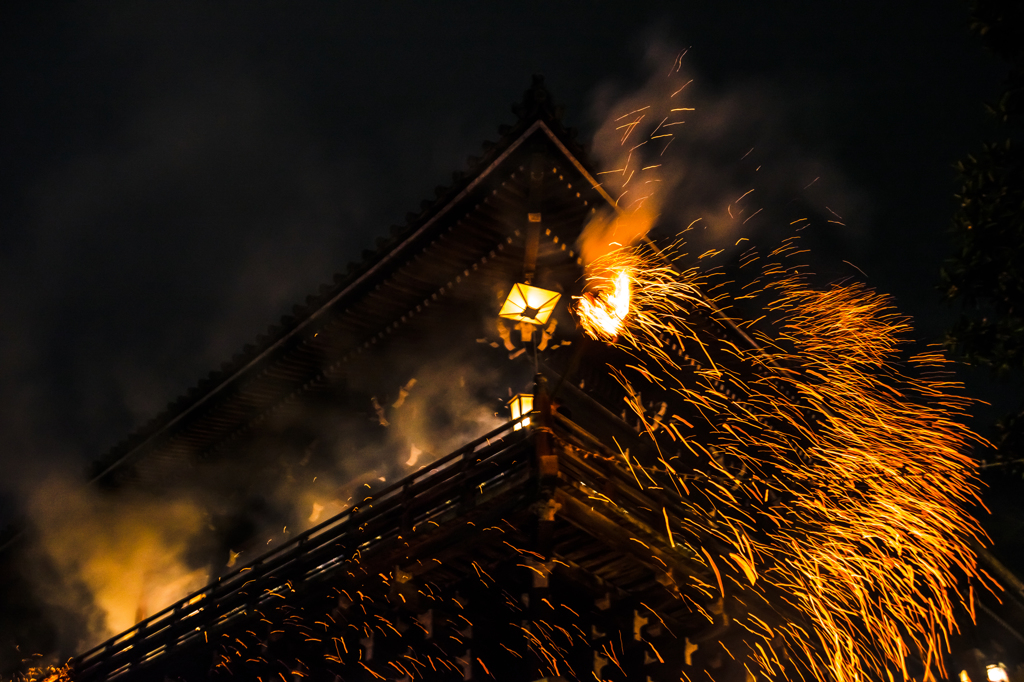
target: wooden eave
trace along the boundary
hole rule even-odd
[[[309,298],[288,317],[174,402],[163,412],[106,454],[93,479],[109,482],[137,479],[156,484],[198,455],[209,454],[227,440],[251,428],[275,408],[323,385],[344,369],[343,364],[430,308],[442,296],[460,296],[460,286],[472,277],[490,282],[522,266],[522,223],[516,217],[524,214],[529,157],[540,148],[551,165],[544,175],[544,235],[540,259],[558,258],[571,265],[574,254],[566,245],[573,243],[587,214],[599,206],[613,203],[589,172],[582,150],[557,120],[542,88],[539,98],[536,82],[523,101],[532,111],[504,134],[475,166],[453,186],[438,192],[439,198],[413,217],[374,253],[364,251],[364,261]]]

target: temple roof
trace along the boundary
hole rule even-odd
[[[522,210],[528,190],[527,166],[539,150],[552,168],[545,168],[544,188],[547,246],[573,244],[583,219],[598,206],[614,203],[593,178],[583,147],[575,141],[575,131],[565,127],[541,76],[536,76],[520,102],[512,107],[517,122],[499,127],[500,139],[483,143],[482,156],[468,158],[468,170],[454,172],[452,185],[435,187],[434,198],[422,201],[419,211],[407,213],[405,225],[392,226],[390,236],[377,239],[377,251],[363,251],[363,261],[351,264],[275,324],[113,448],[95,465],[93,481],[108,483],[139,477],[154,481],[182,463],[182,457],[207,456],[225,442],[246,431],[280,405],[322,387],[351,357],[381,340],[443,296],[452,294],[465,277],[491,271],[480,266],[503,258],[506,272],[523,258],[519,229],[508,220],[511,207]],[[129,463],[146,471],[126,472]]]

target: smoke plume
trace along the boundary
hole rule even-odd
[[[652,231],[669,239],[683,234],[688,252],[697,256],[711,252],[733,259],[755,242],[772,243],[791,235],[801,218],[815,223],[814,249],[823,260],[839,261],[857,254],[870,216],[870,207],[862,191],[851,185],[842,172],[830,162],[827,148],[814,144],[814,129],[821,125],[805,110],[811,107],[794,95],[786,97],[769,83],[741,83],[723,90],[704,83],[687,50],[675,50],[656,40],[646,55],[647,80],[636,90],[608,81],[593,96],[592,117],[597,123],[593,146],[600,186],[617,205],[617,212],[597,213],[582,232],[579,247],[586,264],[619,247],[634,244]]]

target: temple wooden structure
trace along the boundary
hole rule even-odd
[[[258,462],[268,443],[296,459],[327,448],[329,425],[341,421],[358,430],[379,429],[398,403],[385,387],[408,387],[407,377],[432,374],[423,365],[484,367],[495,389],[490,402],[499,413],[510,388],[535,397],[530,424],[500,415],[491,429],[349,508],[72,661],[73,679],[335,679],[666,680],[713,670],[717,681],[744,680],[748,672],[728,651],[731,632],[722,602],[683,587],[686,577],[713,585],[716,577],[665,534],[666,515],[683,518],[687,512],[663,495],[639,488],[617,449],[648,450],[621,409],[621,388],[607,377],[608,348],[583,340],[562,304],[544,327],[508,324],[495,317],[506,293],[523,278],[567,298],[581,291],[582,266],[575,244],[582,228],[597,211],[613,209],[571,131],[564,128],[539,78],[515,109],[519,120],[448,186],[370,254],[206,380],[110,453],[96,471],[101,486],[173,489],[192,473],[244,456]],[[247,486],[272,485],[255,470]],[[360,425],[343,421],[351,411],[360,414]]]
[[[689,511],[655,485],[641,485],[621,451],[653,464],[657,455],[622,409],[622,388],[606,374],[616,352],[580,336],[563,302],[544,326],[510,324],[496,317],[505,294],[523,279],[568,298],[581,292],[582,264],[575,245],[583,227],[595,213],[615,208],[538,78],[514,109],[518,119],[422,208],[355,264],[110,453],[95,468],[96,483],[111,490],[127,486],[169,493],[198,483],[225,506],[212,512],[218,530],[210,560],[223,567],[225,550],[247,549],[238,568],[218,568],[209,584],[70,662],[74,680],[478,680],[705,680],[739,682],[751,679],[721,586],[722,579],[689,545],[675,542],[668,524],[685,525]],[[302,465],[307,473],[337,469],[337,461],[366,490],[340,513],[258,554],[257,524],[230,509],[251,510],[262,489],[289,495],[282,472]],[[693,319],[736,344],[753,343],[727,320],[705,311]],[[533,411],[510,421],[502,407],[516,391],[533,396]],[[298,520],[262,506],[275,523]],[[700,363],[674,348],[683,365]]]
[[[719,679],[744,679],[744,673],[715,644],[728,633],[724,614],[697,616],[681,597],[682,576],[706,573],[704,566],[672,547],[660,528],[662,512],[686,514],[666,499],[641,491],[600,441],[555,410],[541,386],[532,428],[514,430],[518,422],[509,422],[287,544],[214,583],[75,660],[75,679],[203,679],[235,676],[296,679],[581,679],[598,673],[603,680],[676,679],[681,671],[717,670]],[[561,403],[575,410],[600,409],[578,394]]]

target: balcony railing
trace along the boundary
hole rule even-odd
[[[190,645],[209,642],[209,635],[220,631],[266,601],[301,584],[324,580],[354,555],[365,556],[384,541],[471,504],[475,498],[508,486],[516,473],[528,472],[532,459],[520,456],[525,449],[514,447],[527,441],[531,434],[529,429],[514,430],[515,422],[508,422],[374,495],[363,504],[357,505],[310,529],[245,566],[222,577],[72,660],[75,681],[114,679]]]

